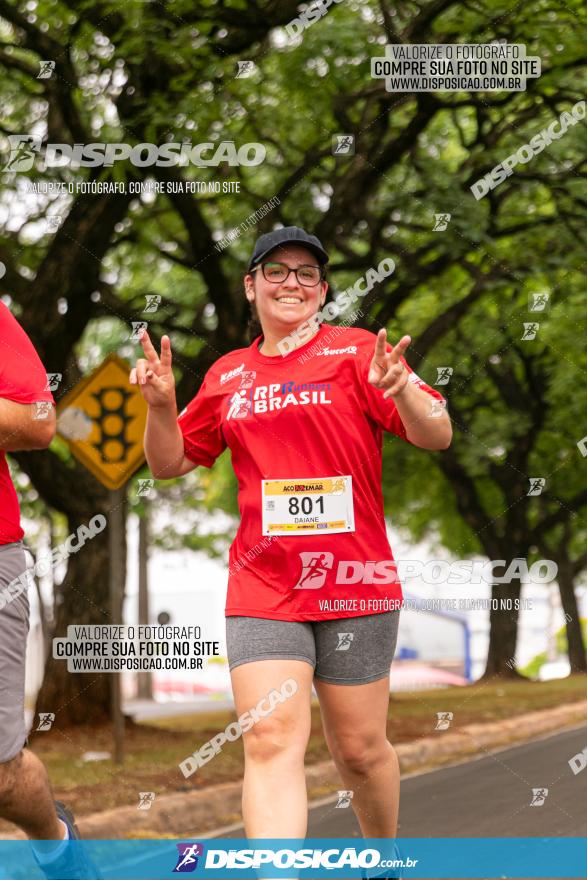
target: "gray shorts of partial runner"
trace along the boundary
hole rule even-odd
[[[226,632],[229,668],[231,670],[243,664],[259,660],[282,659],[295,659],[309,662],[315,669],[315,678],[325,682],[343,685],[356,685],[372,682],[389,676],[397,641],[400,610],[375,614],[330,620],[305,622],[276,620],[256,617],[230,616],[226,618]]]
[[[26,648],[29,626],[29,603],[26,587],[18,586],[22,591],[17,595],[18,589],[6,590],[7,586],[28,568],[24,544],[20,541],[13,543],[0,545],[0,763],[7,763],[17,756],[25,744],[27,736],[24,712],[25,686],[25,668]]]

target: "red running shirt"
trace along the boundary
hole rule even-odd
[[[43,401],[54,402],[51,392],[47,390],[47,374],[28,336],[3,302],[0,301],[0,397],[21,404],[30,404]],[[18,499],[8,468],[5,451],[0,450],[0,545],[14,542],[19,540],[25,535],[20,525],[20,513]]]
[[[231,449],[233,468],[238,479],[241,522],[229,554],[229,575],[226,614],[296,621],[334,619],[390,611],[401,602],[402,594],[386,532],[381,484],[383,430],[408,440],[394,402],[366,381],[377,336],[358,328],[322,326],[311,340],[285,356],[264,356],[259,350],[261,335],[248,347],[224,355],[208,370],[199,392],[177,419],[184,438],[185,455],[196,464],[210,467],[227,446]],[[263,535],[263,480],[300,481],[341,476],[352,477],[352,503],[354,510],[354,530],[332,533]],[[443,405],[445,398],[418,378],[402,359],[414,382]]]

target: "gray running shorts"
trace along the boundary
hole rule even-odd
[[[315,668],[315,678],[329,683],[345,685],[357,685],[388,677],[397,642],[400,610],[369,615],[309,622],[287,621],[241,616],[227,616],[226,621],[226,634],[229,666],[230,670],[242,664],[254,661],[273,659],[298,659],[309,663]]]
[[[15,595],[20,586],[7,591],[6,587],[26,570],[27,564],[23,542],[0,545],[0,763],[8,762],[18,755],[25,744],[27,738],[24,713],[26,648],[29,626],[29,604],[26,586],[20,595]]]

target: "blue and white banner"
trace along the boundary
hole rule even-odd
[[[62,867],[56,880],[85,880],[74,866],[88,860],[104,880],[162,880],[190,873],[195,878],[301,878],[358,878],[392,877],[415,878],[577,878],[587,877],[587,837],[529,838],[410,838],[396,840],[344,838],[270,839],[211,839],[194,837],[179,840],[73,841],[68,844],[72,872],[65,876]],[[39,870],[29,841],[1,841],[0,846],[0,880],[43,880],[51,875],[50,869]]]

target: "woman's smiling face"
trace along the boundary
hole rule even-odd
[[[287,278],[278,282],[266,280],[261,265],[245,277],[245,286],[247,299],[255,304],[264,334],[267,330],[286,335],[315,314],[321,307],[325,300],[328,284],[321,279],[309,286],[299,282],[294,272],[290,272]],[[284,245],[276,248],[262,260],[267,274],[271,272],[271,264],[280,263],[291,269],[299,269],[303,266],[321,268],[317,258],[310,250],[298,245]]]

